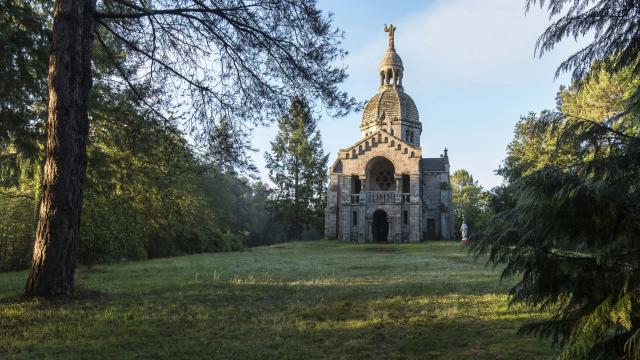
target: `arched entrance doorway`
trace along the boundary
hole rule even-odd
[[[376,242],[387,242],[388,238],[389,226],[387,213],[383,209],[379,209],[374,212],[373,217],[372,227],[373,241]]]

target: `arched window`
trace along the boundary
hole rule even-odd
[[[368,180],[367,191],[391,191],[396,188],[395,181],[395,168],[392,162],[383,157],[374,157],[367,165],[367,178]]]

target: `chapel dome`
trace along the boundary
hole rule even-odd
[[[383,86],[378,93],[373,96],[365,105],[362,117],[361,125],[361,129],[365,129],[377,122],[389,124],[401,121],[411,123],[419,124],[419,117],[416,105],[412,98],[403,91],[402,88],[395,86]]]
[[[403,70],[403,64],[401,58],[393,48],[388,48],[383,57],[380,63],[379,68],[381,70],[392,68]]]

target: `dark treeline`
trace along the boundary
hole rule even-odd
[[[263,183],[238,174],[222,166],[218,161],[195,153],[176,129],[149,121],[131,105],[127,103],[125,90],[118,101],[108,104],[92,115],[93,125],[90,137],[81,238],[78,250],[80,262],[89,265],[110,261],[131,260],[199,252],[236,250],[246,246],[269,244],[287,239],[285,225],[276,221],[269,198],[271,190]],[[42,166],[42,140],[37,136],[42,130],[39,122],[34,125],[34,136],[11,139],[3,144],[0,170],[0,270],[26,269],[30,262],[34,236],[37,201],[39,197]],[[23,145],[36,149],[32,154],[20,149]]]
[[[194,153],[181,135],[160,126],[146,126],[142,118],[132,118],[126,121],[120,115],[117,122],[107,119],[94,122],[89,153],[81,235],[78,251],[80,263],[88,265],[114,261],[143,259],[201,252],[228,251],[291,240],[319,238],[320,234],[314,229],[322,227],[307,226],[305,232],[291,238],[289,229],[290,219],[278,211],[272,196],[274,190],[264,183],[221,168],[217,162],[210,162]],[[29,159],[16,150],[17,144],[9,143],[3,150],[0,171],[0,271],[24,269],[30,264],[34,235],[36,210],[41,178],[41,153]]]
[[[246,247],[321,236],[312,225],[296,228],[295,237],[291,236],[291,220],[279,210],[288,208],[281,199],[273,200],[274,189],[255,179],[255,170],[248,159],[246,150],[250,148],[250,129],[222,118],[197,128],[191,127],[181,114],[171,111],[177,105],[170,88],[162,85],[168,78],[166,72],[155,69],[151,77],[140,77],[140,73],[147,73],[148,65],[103,31],[99,46],[93,46],[93,83],[89,113],[90,127],[87,144],[87,168],[84,182],[82,219],[77,247],[78,261],[89,266],[105,262],[142,259],[200,252],[229,251]],[[23,269],[30,265],[39,204],[42,194],[43,164],[46,148],[47,84],[48,58],[51,36],[51,0],[29,2],[2,0],[0,4],[0,132],[0,271]]]

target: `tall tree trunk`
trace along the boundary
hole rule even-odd
[[[76,251],[79,232],[82,203],[82,193],[87,159],[86,148],[88,133],[88,103],[92,83],[91,60],[92,38],[96,0],[56,0],[54,5],[52,43],[49,61],[48,86],[49,94],[47,129],[47,147],[44,166],[43,191],[38,210],[38,218],[31,270],[26,285],[26,294],[33,296],[57,295],[71,293],[74,289],[74,275],[76,263]]]
[[[301,224],[300,223],[301,218],[299,198],[300,188],[300,175],[299,177],[300,169],[300,161],[296,155],[294,165],[294,213],[292,225],[293,241],[301,241],[300,237],[301,233],[300,228]]]

